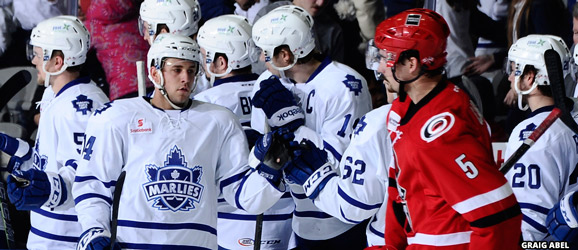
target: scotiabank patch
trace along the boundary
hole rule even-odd
[[[448,131],[453,127],[455,120],[454,116],[448,112],[444,112],[439,114],[432,117],[422,126],[420,135],[423,140],[429,143],[442,135]]]
[[[145,118],[137,118],[129,127],[129,133],[132,134],[151,133],[153,132],[151,123],[149,122],[147,122]]]

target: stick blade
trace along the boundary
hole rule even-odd
[[[569,128],[576,134],[578,134],[578,125],[575,121],[570,114],[570,110],[566,104],[567,96],[566,98],[565,92],[563,68],[560,55],[553,49],[547,49],[544,54],[544,58],[549,79],[555,106],[561,110],[560,120]]]
[[[25,87],[30,81],[32,77],[29,71],[25,70],[21,70],[16,73],[11,77],[2,85],[0,87],[0,110],[4,108],[5,106],[13,96]]]

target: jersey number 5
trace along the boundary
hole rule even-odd
[[[467,177],[471,179],[472,179],[478,176],[478,171],[474,164],[470,161],[466,161],[466,162],[463,161],[466,156],[465,154],[461,154],[460,156],[455,159],[455,161],[464,172],[465,172]]]

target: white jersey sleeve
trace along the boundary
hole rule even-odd
[[[562,196],[570,191],[578,189],[578,136],[565,126],[561,120],[557,120],[552,125],[520,159],[509,171],[506,176],[522,209],[524,217],[522,223],[522,235],[525,241],[541,241],[547,236],[547,228],[545,222],[548,211],[557,203]],[[515,127],[510,136],[504,158],[508,159],[523,142],[547,116],[552,109],[552,105],[532,112],[531,117],[523,121]],[[578,116],[574,113],[575,120]]]
[[[379,213],[385,216],[385,206],[381,206],[387,198],[387,169],[393,158],[391,145],[386,126],[386,117],[391,105],[385,105],[368,113],[360,119],[354,131],[351,142],[345,151],[339,165],[340,176],[332,178],[314,201],[315,205],[325,212],[347,223],[358,223]],[[368,239],[374,238],[383,240],[384,224],[376,226],[377,220],[372,220],[368,229]],[[376,245],[382,242],[374,242],[370,245]]]

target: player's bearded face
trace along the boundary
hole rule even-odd
[[[163,75],[165,83],[165,88],[171,101],[178,105],[183,104],[187,102],[192,91],[192,87],[195,80],[195,77],[198,71],[199,67],[198,63],[193,61],[173,58],[169,58],[165,60],[163,71]]]

